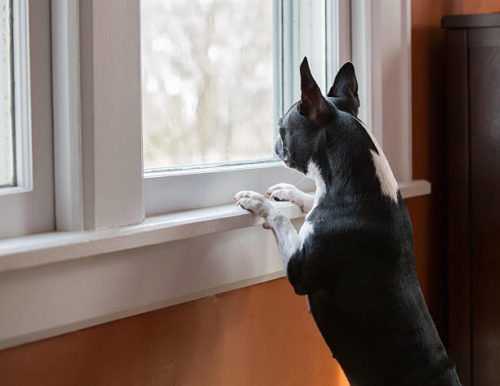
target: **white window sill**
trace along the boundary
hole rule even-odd
[[[95,231],[71,232],[52,232],[4,240],[0,242],[0,272],[30,268],[47,264],[65,261],[163,243],[254,226],[261,224],[262,220],[233,205],[227,205],[150,217],[140,224],[131,226]],[[430,194],[431,187],[429,182],[422,180],[399,183],[403,198],[407,198]],[[293,220],[304,216],[297,207],[289,203],[275,203],[283,212]]]

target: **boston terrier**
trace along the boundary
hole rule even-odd
[[[337,358],[351,384],[355,386],[393,386],[461,385],[454,366],[449,359],[427,308],[417,277],[413,252],[412,229],[407,210],[388,162],[376,140],[357,117],[359,107],[358,86],[353,65],[349,62],[343,65],[326,97],[322,94],[309,69],[306,57],[300,67],[301,97],[279,121],[279,133],[274,151],[286,165],[316,180],[316,191],[313,197],[288,184],[278,184],[269,189],[267,196],[251,191],[238,192],[234,198],[239,206],[263,218],[263,227],[274,232],[288,278],[296,293],[308,296],[311,311],[317,325],[333,356]],[[289,201],[299,206],[307,216],[298,234],[290,220],[275,207],[271,200]]]

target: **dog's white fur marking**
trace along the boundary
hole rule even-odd
[[[397,195],[398,189],[398,185],[396,180],[393,174],[389,164],[384,154],[379,152],[379,154],[372,150],[371,152],[376,172],[376,174],[380,184],[383,195],[384,194],[390,198],[397,203],[398,200]]]
[[[313,204],[309,213],[311,213],[314,208],[318,205],[320,199],[325,195],[326,191],[326,185],[319,168],[315,162],[310,161],[308,165],[307,176],[310,178],[315,180],[316,190]],[[306,218],[307,220],[307,215]]]
[[[367,129],[363,122],[358,119],[357,120],[362,126],[369,135],[377,150],[377,152],[371,150],[372,158],[374,165],[377,177],[379,181],[382,193],[397,203],[398,197],[397,199],[398,185],[391,168],[386,157],[381,148],[377,140],[371,131]]]
[[[266,220],[271,227],[276,238],[282,259],[284,269],[287,270],[288,263],[294,254],[302,248],[302,242],[301,238],[293,226],[291,222],[286,216],[280,214],[272,219]]]
[[[321,198],[325,195],[326,191],[326,185],[319,168],[315,162],[310,161],[308,165],[307,176],[315,180],[316,186],[316,190],[313,203],[311,208],[307,215],[303,224],[299,232],[299,234],[301,241],[301,247],[307,238],[309,238],[314,232],[314,224],[308,220],[309,215],[314,209],[318,204]]]

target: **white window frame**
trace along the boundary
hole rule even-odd
[[[17,236],[54,230],[54,212],[52,142],[52,113],[50,80],[51,76],[50,57],[50,0],[17,0],[12,2],[13,20],[14,92],[14,121],[16,164],[16,186],[0,188],[0,238]]]
[[[55,168],[56,231],[0,241],[0,349],[261,282],[284,276],[283,267],[271,232],[264,232],[258,226],[262,220],[231,204],[218,205],[230,201],[235,191],[248,188],[263,190],[270,184],[284,180],[283,169],[280,165],[258,165],[176,176],[175,183],[154,191],[142,190],[143,178],[141,133],[140,14],[139,0],[52,0],[52,24]],[[340,43],[325,53],[332,63],[323,71],[313,67],[313,72],[325,90],[329,88],[339,64],[353,57],[361,85],[362,116],[380,137],[388,155],[392,130],[399,130],[394,144],[401,145],[400,156],[389,160],[396,171],[403,157],[402,170],[411,166],[410,65],[409,35],[410,31],[410,0],[405,0],[397,7],[389,0],[339,0],[325,2],[325,40],[331,39],[338,29],[346,31]],[[428,194],[431,188],[427,181],[413,181],[410,174],[398,174],[403,197]],[[299,49],[283,82],[298,91],[298,63],[305,52]],[[276,203],[285,215],[300,222],[303,216],[298,208],[288,203]],[[146,213],[170,212],[184,206],[204,208],[145,217]],[[293,25],[308,23],[307,12],[301,9]],[[391,116],[390,104],[401,107],[401,115]],[[194,201],[191,190],[203,190],[200,201]],[[349,36],[348,15],[352,16],[354,29],[351,40]],[[249,181],[262,185],[245,186],[242,173],[250,177]],[[396,30],[402,30],[401,40],[388,36]],[[39,8],[49,0],[29,0]],[[304,6],[313,2],[318,7],[316,0],[299,1]],[[292,102],[292,97],[282,99],[285,107]],[[284,1],[292,7],[300,0]],[[311,35],[301,34],[301,40],[311,39]],[[390,65],[400,66],[397,74]],[[32,220],[33,213],[27,212],[26,218]],[[393,17],[385,17],[385,12],[392,12]],[[33,137],[34,144],[43,139]],[[156,198],[160,204],[151,206]]]
[[[101,229],[140,223],[146,217],[229,204],[236,190],[247,189],[263,192],[277,181],[293,183],[305,190],[314,190],[313,182],[295,171],[285,168],[278,160],[166,172],[147,173],[143,178],[142,157],[140,71],[140,0],[127,0],[124,4],[112,0],[87,2],[54,0],[55,16],[63,20],[54,26],[54,66],[55,134],[56,212],[57,230]],[[284,67],[281,73],[276,66],[277,116],[300,97],[298,66],[303,56],[308,55],[315,76],[325,92],[330,88],[337,70],[344,61],[353,60],[358,69],[360,82],[361,116],[379,139],[394,170],[404,197],[429,193],[430,187],[425,181],[411,181],[411,153],[410,20],[410,2],[406,0],[395,6],[387,0],[370,1],[366,0],[274,0],[276,25],[274,40],[284,42],[275,56]],[[393,54],[398,53],[398,82],[388,82],[394,75]],[[396,26],[401,33],[399,40],[392,37]],[[339,45],[332,43],[340,35]],[[102,34],[108,39],[95,39]],[[400,88],[387,86],[396,83]]]

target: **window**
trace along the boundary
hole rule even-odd
[[[175,168],[184,165],[197,165],[232,161],[265,160],[273,158],[275,104],[273,94],[273,2],[268,0],[245,0],[183,1],[142,0],[142,77],[144,152],[144,165],[146,170]]]
[[[12,5],[10,0],[0,0],[0,85],[2,85],[0,89],[0,188],[14,186],[16,182],[15,167],[14,169],[15,159],[13,112],[13,82],[12,31]]]
[[[242,188],[263,191],[276,182],[292,182],[306,189],[314,188],[307,178],[284,167],[266,152],[230,157],[219,151],[217,160],[189,151],[178,152],[185,158],[172,158],[173,153],[150,153],[157,157],[154,165],[142,145],[141,120],[141,5],[154,4],[171,12],[178,0],[91,0],[0,0],[3,4],[10,3],[12,39],[8,54],[13,62],[11,98],[13,113],[11,149],[16,158],[10,170],[16,174],[12,186],[0,188],[0,237],[49,232],[0,242],[0,300],[3,312],[0,348],[111,319],[283,276],[273,237],[256,229],[257,219],[236,208],[211,207],[229,203],[234,193]],[[267,19],[265,41],[272,43],[272,86],[267,71],[265,89],[273,91],[273,100],[264,117],[280,113],[299,97],[298,67],[303,55],[308,55],[315,77],[324,91],[329,87],[341,62],[354,59],[360,82],[364,120],[372,124],[386,151],[390,149],[411,160],[407,148],[411,148],[408,106],[410,1],[391,2],[376,0],[269,0],[264,8],[272,18],[272,37]],[[429,183],[415,180],[413,188],[402,187],[403,197],[428,194]],[[201,7],[216,4],[251,4],[241,0],[192,0]],[[274,117],[262,140],[273,140]],[[149,46],[164,56],[165,40]],[[203,207],[207,209],[174,213],[142,220],[147,216]],[[39,305],[55,311],[40,319]],[[285,210],[293,216],[300,216],[298,209],[288,206]],[[161,85],[150,82],[150,92]],[[397,168],[398,156],[389,159]],[[238,229],[237,236],[226,231]],[[83,256],[101,257],[80,260]],[[182,3],[191,8],[191,0]],[[263,27],[259,24],[246,32]]]
[[[387,14],[384,2],[363,0],[209,0],[185,1],[133,0],[124,5],[118,1],[82,3],[44,0],[2,0],[2,85],[2,110],[1,133],[2,159],[1,168],[0,211],[8,220],[0,224],[0,237],[53,230],[95,229],[137,223],[145,216],[229,204],[235,191],[249,189],[263,192],[278,181],[292,183],[305,190],[313,189],[313,183],[298,173],[283,167],[273,154],[276,118],[300,96],[298,65],[307,54],[315,77],[324,91],[328,89],[340,64],[352,58],[357,64],[365,117],[379,138],[400,180],[411,181],[411,137],[407,129],[410,120],[408,90],[409,74],[408,21],[394,23],[393,12],[409,15],[408,0]],[[403,33],[392,33],[395,24]],[[56,100],[53,118],[51,100]],[[386,62],[397,58],[397,65]],[[388,81],[397,75],[399,81]],[[62,213],[69,213],[65,222]]]
[[[274,155],[275,128],[277,119],[300,96],[298,67],[303,56],[307,55],[319,83],[326,90],[341,59],[348,56],[346,52],[347,45],[340,42],[340,28],[345,26],[347,19],[339,17],[338,8],[346,9],[343,1],[222,0],[185,2],[177,1],[143,0],[141,9],[143,138],[145,177],[144,188],[146,215],[156,214],[229,203],[234,192],[243,189],[263,191],[278,181],[298,184],[304,189],[313,189],[313,183],[296,172],[284,168]]]
[[[1,215],[0,228],[0,238],[54,230],[52,127],[51,106],[50,29],[50,0],[0,0],[0,211]]]

